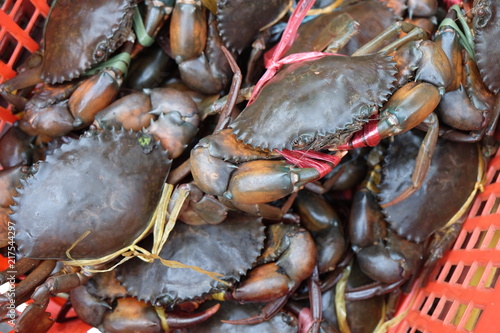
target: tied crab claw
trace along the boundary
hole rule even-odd
[[[254,89],[248,105],[225,129],[203,139],[191,152],[191,169],[195,182],[204,192],[244,203],[261,203],[276,200],[296,191],[306,184],[319,178],[326,171],[316,167],[318,163],[327,168],[338,163],[345,150],[377,145],[382,139],[406,132],[415,127],[424,128],[427,132],[421,147],[422,169],[414,169],[415,177],[425,176],[439,135],[457,141],[476,141],[483,136],[491,137],[499,117],[500,105],[496,96],[484,100],[484,111],[471,110],[479,120],[461,121],[462,114],[448,113],[442,102],[452,90],[458,71],[453,69],[450,59],[463,52],[460,47],[448,54],[442,42],[429,41],[425,30],[406,22],[397,22],[348,57],[318,52],[296,54],[280,59],[292,42],[301,10],[306,10],[311,3],[305,0],[300,2],[269,62],[269,69]],[[494,30],[479,19],[475,20],[476,37],[479,41]],[[477,43],[478,64],[484,63],[484,43]],[[497,93],[497,84],[492,77],[485,75],[491,93]],[[401,201],[416,191],[417,187],[412,186],[391,204]],[[484,91],[477,87],[476,96],[461,99],[459,105],[467,105]],[[319,157],[326,149],[337,153]],[[407,33],[403,38],[396,38],[401,31]],[[312,157],[313,163],[302,163]],[[465,126],[459,128],[452,125],[457,123]],[[450,9],[449,15],[453,15],[456,10]],[[283,161],[282,156],[294,166]]]

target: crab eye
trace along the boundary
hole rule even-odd
[[[103,60],[107,53],[107,51],[106,42],[104,41],[98,44],[95,50],[93,55],[95,62],[99,62],[99,61]]]
[[[312,136],[308,135],[302,135],[294,142],[294,146],[297,148],[303,148],[310,144],[314,141],[314,138]]]

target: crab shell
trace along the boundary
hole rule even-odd
[[[62,146],[37,165],[38,171],[33,175],[21,181],[22,188],[18,189],[19,196],[15,198],[11,220],[16,223],[16,241],[21,257],[64,260],[68,258],[66,251],[75,245],[69,254],[76,259],[98,259],[115,252],[131,244],[145,229],[156,206],[171,165],[166,153],[156,141],[149,135],[141,133],[111,130],[101,132],[89,131],[78,140],[74,140]],[[87,231],[91,232],[84,238],[79,240]]]
[[[403,201],[387,207],[382,210],[392,230],[405,239],[419,243],[445,225],[465,203],[474,187],[477,177],[479,152],[476,144],[454,142],[440,139],[435,149],[429,170],[421,188]],[[382,181],[379,186],[380,192],[378,196],[381,203],[385,203],[395,198],[397,194],[411,185],[411,180],[417,154],[423,139],[423,134],[410,131],[394,137],[384,161]]]
[[[377,54],[366,56],[353,57],[339,56],[325,56],[316,60],[292,64],[283,69],[265,85],[257,99],[240,114],[230,126],[238,139],[251,146],[269,150],[296,149],[311,149],[318,150],[344,143],[351,134],[359,130],[387,99],[394,87],[396,70],[391,57]]]
[[[187,265],[196,266],[208,271],[222,274],[221,280],[231,282],[238,281],[256,261],[264,245],[265,233],[261,218],[234,212],[230,212],[226,220],[218,225],[206,225],[194,226],[181,223],[177,223],[165,245],[159,254],[161,258],[178,261]],[[197,299],[208,293],[217,292],[227,287],[208,276],[190,269],[172,268],[164,266],[160,261],[156,260],[151,264],[135,258],[117,267],[117,278],[126,289],[128,294],[141,300],[160,306],[165,306],[191,299]],[[140,244],[146,249],[151,247],[150,239]]]
[[[55,84],[76,78],[96,64],[104,60],[124,42],[131,30],[133,11],[136,1],[128,0],[91,0],[81,1],[57,0],[51,8],[44,33],[44,54],[42,66],[41,77],[46,83]]]
[[[477,0],[473,2],[475,15],[473,20],[474,38],[475,52],[477,61],[477,65],[484,82],[490,91],[496,94],[500,91],[500,81],[498,73],[500,72],[500,31],[499,24],[500,20],[499,1],[495,0]]]
[[[222,39],[226,47],[231,51],[240,53],[244,48],[248,47],[259,31],[263,28],[280,18],[279,15],[283,16],[287,7],[290,3],[290,0],[255,0],[251,1],[243,0],[219,0],[217,3],[217,14],[218,28]]]

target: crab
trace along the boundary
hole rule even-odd
[[[53,322],[44,314],[51,292],[69,291],[87,280],[92,275],[91,270],[117,257],[144,237],[152,227],[150,221],[157,208],[171,164],[167,154],[149,134],[120,130],[98,130],[90,129],[81,138],[72,140],[29,169],[30,173],[21,182],[10,219],[16,224],[16,243],[18,247],[19,265],[33,260],[40,261],[43,268],[29,275],[22,281],[23,287],[17,290],[16,303],[22,303],[31,297],[34,301],[16,322],[16,329],[22,332],[45,332]],[[48,279],[57,260],[69,266]],[[119,226],[127,225],[120,233],[115,232]],[[32,290],[42,283],[31,296]],[[76,268],[87,266],[87,270]]]
[[[349,225],[349,237],[359,265],[362,271],[376,282],[359,295],[365,297],[389,292],[407,281],[413,281],[421,270],[425,276],[455,239],[467,214],[468,209],[481,184],[484,170],[484,158],[480,152],[478,144],[454,142],[439,138],[428,172],[420,184],[419,189],[403,200],[394,202],[394,198],[406,189],[412,181],[412,172],[419,159],[419,150],[424,136],[415,129],[395,137],[389,144],[386,152],[382,154],[383,162],[374,166],[363,186],[354,196]],[[353,292],[347,296],[352,299],[359,298]]]
[[[260,218],[236,212],[231,212],[226,220],[221,225],[204,225],[194,226],[181,223],[176,225],[169,237],[169,241],[163,248],[159,255],[188,265],[200,267],[206,270],[215,271],[221,274],[217,281],[206,275],[190,270],[167,267],[158,262],[148,263],[143,261],[138,258],[131,260],[116,268],[117,278],[131,296],[157,306],[171,307],[175,305],[186,301],[207,299],[209,294],[218,292],[227,289],[229,285],[237,282],[256,261],[264,245],[264,228]],[[147,249],[151,245],[142,245]],[[152,243],[150,238],[145,241]]]
[[[197,307],[198,304],[179,305],[176,309],[172,310],[142,301],[128,295],[126,290],[115,277],[116,271],[111,271],[95,275],[85,284],[71,291],[69,300],[77,315],[84,322],[106,332],[130,332],[139,330],[152,333],[167,332],[173,329],[184,329],[201,323],[208,319],[216,313],[220,305],[216,304],[205,310],[194,313],[182,309],[188,307]],[[58,321],[65,321],[70,319],[66,317],[67,312],[61,311],[58,316]],[[65,310],[71,308],[67,306]]]
[[[238,55],[251,44],[260,30],[269,27],[285,15],[291,4],[291,0],[262,0],[249,2],[240,0],[220,1],[197,1],[177,1],[172,13],[172,19],[170,25],[170,40],[169,47],[172,57],[177,62],[182,80],[192,88],[207,94],[219,94],[225,90],[232,77],[231,69],[220,48],[225,47],[234,55]]]
[[[118,0],[110,1],[94,0],[76,3],[64,0],[54,2],[46,22],[41,52],[35,53],[19,71],[17,76],[0,85],[0,92],[5,99],[11,103],[18,112],[25,111],[21,124],[22,129],[33,135],[41,134],[52,137],[61,136],[72,130],[85,128],[90,125],[96,112],[110,104],[117,95],[134,52],[134,42],[137,36],[138,43],[144,43],[143,35],[147,37],[149,45],[155,40],[151,38],[166,17],[158,12],[159,8],[147,1],[148,11],[146,15],[147,23],[143,34],[133,33],[132,28],[133,22],[142,21],[135,0]],[[20,94],[13,94],[21,89],[38,85],[32,96],[28,100]],[[123,52],[114,55],[121,46]],[[163,19],[153,19],[160,15]],[[159,7],[165,8],[165,3]]]
[[[303,55],[308,61],[287,64],[287,57],[281,63],[286,65],[273,76],[280,65],[279,54],[285,52],[293,34],[292,28],[285,33],[273,56],[269,70],[255,87],[252,97],[244,110],[224,129],[201,140],[191,153],[191,169],[196,184],[205,192],[242,203],[251,204],[273,201],[297,191],[306,184],[327,174],[339,161],[346,150],[376,145],[384,138],[403,133],[417,126],[426,127],[427,135],[422,148],[428,151],[426,164],[432,154],[440,129],[438,117],[434,112],[455,77],[446,52],[437,43],[427,40],[425,31],[406,22],[398,22],[349,57],[314,53]],[[484,99],[486,109],[480,112],[479,129],[475,123],[463,122],[464,127],[457,129],[441,129],[441,135],[460,132],[463,141],[477,141],[484,137],[492,138],[499,116],[498,89],[495,79],[490,76],[485,79],[494,81],[488,87],[496,98]],[[478,62],[484,62],[485,44],[494,47],[492,43],[480,43],[488,35],[493,34],[495,17],[488,16],[489,20],[480,20],[490,11],[494,13],[499,4],[477,1],[475,5],[475,25]],[[375,53],[388,36],[395,36],[402,28],[407,34]],[[470,97],[471,101],[482,93],[481,83],[476,80]],[[397,200],[402,200],[415,191],[414,187]],[[454,112],[446,115],[452,118],[461,117]],[[321,153],[326,150],[334,151],[334,155]],[[461,53],[457,47],[454,52]]]

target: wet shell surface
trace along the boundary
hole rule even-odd
[[[175,260],[187,265],[197,266],[205,270],[222,274],[221,280],[235,282],[251,268],[259,255],[264,244],[264,227],[259,218],[239,213],[229,213],[227,219],[219,225],[213,225],[193,226],[178,222],[169,237],[165,245],[160,253],[160,257],[167,260]],[[155,305],[169,305],[178,302],[199,297],[207,293],[218,291],[226,287],[219,282],[206,275],[187,268],[170,268],[165,266],[158,260],[148,263],[138,259],[132,259],[117,268],[117,277],[130,295]],[[150,238],[148,242],[141,242],[141,246],[147,249],[151,249],[152,243]]]
[[[255,0],[251,1],[241,0],[219,0],[217,3],[217,14],[218,28],[223,41],[227,48],[234,52],[240,53],[244,48],[249,47],[252,42],[260,30],[278,19],[280,14],[283,15],[291,0]]]
[[[83,235],[90,231],[71,251],[71,256],[76,259],[97,259],[130,245],[145,229],[157,203],[171,164],[166,152],[147,134],[118,130],[108,130],[100,132],[89,131],[78,140],[73,140],[57,149],[42,162],[37,163],[38,172],[22,181],[11,218],[16,224],[16,239],[21,257],[67,260],[66,252]]]
[[[394,87],[396,69],[390,57],[377,54],[366,56],[353,57],[335,56],[326,56],[316,60],[292,64],[283,69],[265,85],[257,99],[240,114],[230,126],[238,139],[249,145],[263,149],[311,149],[318,150],[328,146],[335,146],[342,143],[354,132],[360,129],[376,109],[386,101]]]
[[[428,173],[421,188],[403,201],[383,209],[382,211],[393,230],[401,236],[411,241],[421,242],[434,232],[444,226],[466,201],[472,191],[477,178],[478,168],[478,148],[475,144],[454,142],[445,140],[439,140],[434,153]],[[379,199],[381,203],[389,202],[410,185],[416,157],[423,139],[421,133],[407,132],[394,137],[384,161],[382,181],[379,187]]]
[[[500,3],[495,0],[478,0],[474,2],[474,10],[475,14],[473,22],[474,32],[474,42],[477,64],[484,82],[490,91],[496,94],[500,91],[500,79],[498,74],[500,71],[500,30],[498,26],[500,19]]]
[[[131,28],[133,11],[134,6],[131,0],[91,0],[81,1],[59,0],[54,3],[51,9],[44,33],[44,56],[41,77],[45,82],[53,84],[73,79],[78,77],[97,63],[106,59],[107,55],[115,51],[124,40]]]

